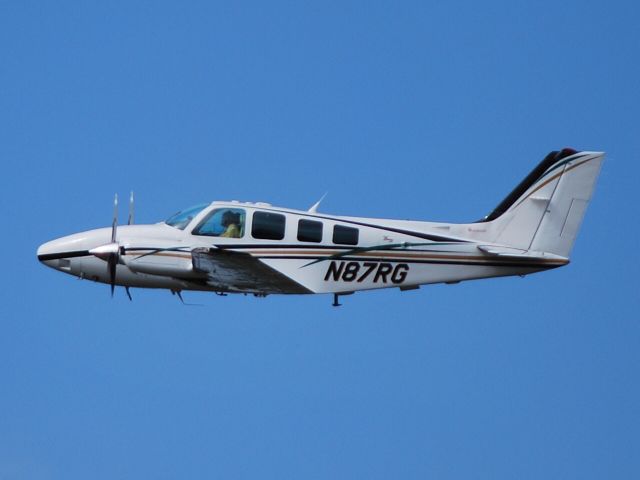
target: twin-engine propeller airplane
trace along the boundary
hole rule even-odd
[[[66,236],[44,244],[37,250],[38,259],[46,265],[66,273],[110,285],[112,297],[115,285],[124,286],[130,299],[130,287],[169,289],[179,295],[182,290],[212,291],[219,294],[241,293],[254,295],[332,293],[336,307],[340,296],[363,290],[398,287],[402,290],[417,289],[421,284],[454,283],[466,280],[515,275],[521,276],[566,265],[604,157],[602,152],[579,152],[566,148],[551,153],[487,216],[475,223],[457,224],[336,216],[317,213],[319,202],[306,211],[278,208],[265,203],[216,202],[195,206],[179,212],[164,222],[150,225],[133,225],[133,197],[131,201],[128,225],[117,227],[117,196],[112,226]]]

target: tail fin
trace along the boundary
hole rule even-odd
[[[521,249],[553,253],[568,258],[574,243],[603,161],[604,152],[580,152],[570,149],[564,149],[558,152],[552,152],[486,217],[481,222],[490,222],[493,242]]]

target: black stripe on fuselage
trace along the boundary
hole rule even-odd
[[[392,258],[373,256],[359,256],[357,257],[349,256],[340,257],[339,261],[368,261],[394,263],[423,264],[455,265],[470,266],[481,266],[515,268],[530,268],[542,270],[548,270],[562,266],[564,264],[553,264],[527,263],[516,260],[499,262],[493,261],[478,261],[454,260],[449,259],[445,260],[439,260],[435,259],[427,260]],[[91,255],[88,250],[83,250],[79,251],[73,251],[38,255],[38,260],[43,261],[82,257]],[[327,261],[334,260],[330,257],[316,256],[276,255],[270,255],[254,255],[258,259],[316,260],[325,260]],[[307,248],[310,246],[288,246],[288,248]],[[247,245],[243,247],[258,247],[255,245]],[[321,246],[315,246],[317,249]]]
[[[327,250],[341,250],[348,255],[338,257],[333,255],[303,255],[262,252],[251,254],[256,259],[290,259],[316,261],[329,261],[333,260],[340,261],[365,261],[407,263],[441,264],[480,266],[536,268],[550,269],[565,265],[532,262],[527,259],[512,259],[499,261],[491,260],[487,261],[480,257],[475,261],[444,259],[410,259],[406,259],[373,255],[365,255],[353,256],[348,253],[358,253],[350,249],[338,246],[316,245],[293,245],[271,244],[236,244],[232,245],[216,245],[221,250],[242,250],[257,249],[292,250],[308,249]],[[420,253],[448,253],[452,254],[456,252],[427,249],[413,249],[409,250],[391,249],[390,253],[405,253],[409,254]]]
[[[298,249],[325,250],[356,251],[369,248],[363,246],[359,247],[355,246],[337,245],[324,245],[312,243],[302,244],[250,244],[218,244],[214,247],[221,249],[291,249],[293,250]],[[388,251],[406,251],[408,250],[391,249]],[[410,251],[424,251],[422,250],[414,249]],[[458,242],[450,242],[454,244]],[[425,251],[432,251],[430,250],[424,250]]]
[[[78,257],[89,256],[90,254],[88,250],[83,250],[79,251],[74,251],[45,254],[38,255],[38,261],[45,261],[59,259],[74,258]]]
[[[343,261],[357,261],[361,262],[365,261],[395,263],[422,264],[459,265],[470,266],[486,266],[501,267],[524,268],[551,269],[563,266],[563,264],[552,264],[530,263],[520,262],[515,260],[499,262],[495,261],[485,261],[449,260],[436,260],[438,259],[428,260],[405,259],[397,258],[375,257],[342,257],[335,259],[329,257],[297,256],[273,255],[257,255],[254,257],[261,260],[272,259],[283,259],[310,260]]]

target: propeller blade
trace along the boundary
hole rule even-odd
[[[113,299],[115,287],[116,273],[116,268],[118,260],[117,254],[113,254],[109,256],[108,262],[109,278],[110,280],[111,296]]]
[[[118,219],[118,196],[116,192],[114,199],[114,210],[112,227],[111,238],[111,243],[108,247],[112,251],[108,253],[107,261],[111,295],[113,299],[115,287],[116,273],[116,268],[119,258],[119,247],[116,242],[116,238]]]
[[[117,222],[118,212],[118,196],[116,192],[114,199],[114,212],[112,226],[111,239],[111,243],[114,243],[116,239]]]
[[[132,225],[134,222],[134,194],[131,190],[130,195],[129,210],[128,225]]]

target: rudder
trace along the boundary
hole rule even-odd
[[[568,258],[574,244],[588,204],[592,196],[604,157],[604,153],[598,152],[581,152],[583,156],[577,155],[575,159],[569,161],[565,164],[554,193],[549,203],[531,244],[531,250],[549,252]]]
[[[558,152],[552,152],[482,221],[491,224],[492,240],[496,243],[526,250],[552,253],[568,258],[574,243],[586,209],[594,188],[604,156],[603,152],[577,152],[571,149],[564,149]]]

